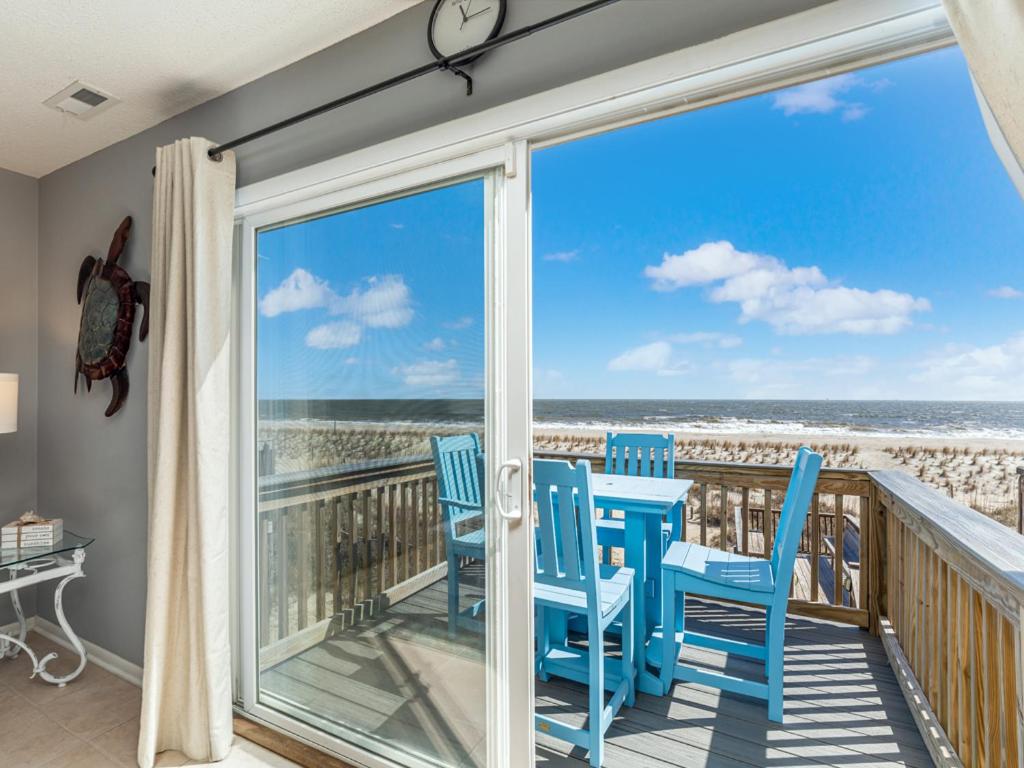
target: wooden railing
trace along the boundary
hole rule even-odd
[[[433,464],[429,457],[413,457],[390,461],[378,461],[260,478],[257,541],[258,555],[258,607],[261,666],[266,667],[322,640],[329,632],[348,626],[444,575],[446,556]]]
[[[820,473],[807,522],[802,536],[794,584],[790,597],[790,612],[836,620],[868,628],[870,615],[866,609],[868,585],[861,552],[848,552],[845,539],[864,540],[870,485],[868,474],[865,470],[824,468]],[[683,539],[756,556],[770,557],[785,491],[788,484],[791,467],[783,466],[683,460],[675,461],[675,477],[694,481],[684,514]],[[537,451],[534,456],[545,458],[588,458],[595,472],[604,470],[603,455]],[[858,533],[853,538],[842,535],[849,527]]]
[[[1021,622],[1024,605],[1024,537],[902,472],[872,472],[872,539],[869,558],[875,575],[869,609],[877,619],[877,628],[937,765],[961,765],[981,768],[1024,765],[1024,700],[1022,694]]]

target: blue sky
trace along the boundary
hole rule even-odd
[[[950,49],[561,145],[535,153],[533,174],[535,395],[539,397],[831,398],[1018,399],[1024,371],[1024,206],[988,143],[961,53]],[[260,397],[472,397],[481,393],[483,344],[483,186],[473,182],[262,234],[259,241]]]

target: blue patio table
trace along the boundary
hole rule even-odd
[[[674,507],[683,505],[693,484],[690,480],[594,473],[591,478],[595,507],[606,510],[621,510],[625,515],[625,565],[635,571],[634,622],[635,639],[634,648],[637,671],[636,690],[662,697],[665,689],[658,676],[646,668],[646,647],[654,629],[661,624],[661,563],[663,547],[662,521]],[[555,621],[550,633],[565,636],[568,627]]]

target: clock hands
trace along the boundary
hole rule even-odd
[[[469,0],[464,7],[461,3],[458,6],[462,19],[459,29],[462,30],[466,22],[475,17],[485,13],[491,10],[490,6],[484,8],[476,12],[469,14],[466,13],[472,4],[472,0]]]
[[[487,7],[467,16],[465,20],[468,21],[468,20],[485,13],[491,10],[491,7]]]

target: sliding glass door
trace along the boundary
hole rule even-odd
[[[497,763],[516,726],[523,733],[528,719],[505,717],[517,692],[528,701],[530,669],[507,652],[516,634],[507,614],[511,566],[510,551],[524,551],[525,527],[517,516],[523,485],[509,440],[509,415],[518,412],[528,434],[528,379],[510,405],[509,364],[507,296],[510,286],[504,240],[508,186],[504,173],[487,167],[449,177],[439,167],[395,176],[244,220],[242,264],[252,303],[241,313],[250,330],[239,369],[250,372],[251,407],[241,418],[251,463],[240,504],[240,539],[243,556],[242,707],[256,715],[363,763],[382,758],[405,765],[480,766]]]

